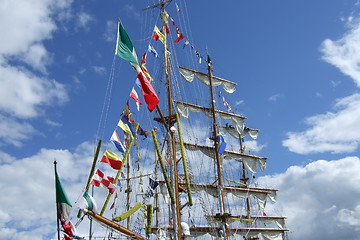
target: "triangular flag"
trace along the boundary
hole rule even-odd
[[[133,88],[130,94],[130,97],[134,99],[136,102],[138,112],[139,110],[140,105],[142,105],[142,104],[139,99],[138,95],[135,89]]]
[[[126,150],[122,143],[121,142],[121,141],[115,129],[114,131],[110,139],[110,140],[120,152],[125,153],[125,149]]]
[[[181,40],[185,38],[183,34],[181,33],[179,28],[177,26],[176,28],[176,32],[178,37],[177,38],[174,42],[177,43]]]
[[[159,56],[157,52],[153,47],[153,45],[152,47],[149,43],[147,51],[153,54],[154,54],[154,55],[157,59]]]
[[[118,126],[121,128],[127,133],[132,136],[134,136],[136,132],[133,126],[130,121],[129,121],[127,117],[123,116],[122,116],[118,123]]]
[[[119,156],[112,152],[108,150],[106,150],[100,162],[108,163],[112,168],[116,170],[120,170],[122,166],[122,161]]]
[[[124,29],[121,23],[119,21],[118,26],[118,32],[116,48],[115,53],[118,56],[134,64],[139,65],[135,50],[133,47],[132,43],[128,35]]]

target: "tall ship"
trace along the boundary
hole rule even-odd
[[[186,28],[178,24],[177,15],[181,10],[175,1],[164,0],[155,5],[145,8],[143,13],[157,11],[157,19],[149,24],[150,29],[145,30],[148,37],[144,40],[146,47],[141,53],[126,30],[126,23],[119,21],[117,28],[117,37],[114,64],[121,61],[121,68],[134,69],[134,88],[122,89],[122,94],[128,94],[128,100],[120,105],[119,119],[114,124],[114,130],[98,142],[88,180],[81,195],[82,199],[74,204],[69,219],[69,204],[57,174],[56,180],[59,239],[175,239],[243,239],[248,240],[263,239],[268,240],[287,239],[286,216],[272,216],[266,209],[276,201],[277,189],[262,187],[257,184],[256,173],[265,170],[268,158],[255,155],[256,149],[250,148],[258,136],[259,130],[252,127],[246,117],[238,114],[231,108],[230,95],[235,93],[237,83],[215,76],[216,65],[208,52],[200,52],[187,36]],[[116,75],[109,80],[107,96],[110,100],[112,92],[111,86],[116,85]],[[79,234],[80,230],[87,228],[88,233]]]

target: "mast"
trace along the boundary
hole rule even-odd
[[[179,194],[178,181],[178,174],[176,154],[176,149],[175,136],[173,131],[169,131],[170,139],[170,144],[172,157],[171,166],[171,184],[175,194],[175,206],[172,206],[173,218],[174,230],[176,234],[175,239],[183,239],[182,235],[181,226],[181,215]],[[166,82],[168,106],[168,129],[175,123],[172,120],[173,111],[172,100],[171,78],[170,57],[170,53],[168,49],[168,44],[167,39],[165,36],[164,47],[164,57]],[[166,37],[166,26],[168,17],[165,8],[168,1],[163,3],[161,6],[161,12],[163,23],[162,27],[163,31]]]
[[[222,164],[222,160],[219,153],[218,152],[218,147],[219,145],[217,139],[218,130],[216,118],[216,109],[214,96],[212,80],[212,65],[209,55],[208,57],[208,73],[210,86],[211,102],[212,111],[213,125],[213,139],[216,153],[215,154],[217,167],[218,183],[219,200],[220,206],[220,213],[223,217],[222,220],[223,226],[222,226],[224,234],[225,239],[228,239],[227,227],[225,214],[225,206],[224,197],[225,199],[223,188],[223,179],[222,168],[223,168]]]

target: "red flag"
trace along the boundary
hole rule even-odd
[[[140,83],[141,88],[145,101],[146,102],[148,106],[148,110],[151,112],[155,109],[159,102],[159,99],[155,91],[150,83],[141,71],[139,71],[137,76]]]
[[[158,39],[159,41],[159,36],[155,33],[153,33],[151,38],[157,41]]]
[[[184,35],[181,33],[179,28],[177,27],[176,26],[176,31],[178,38],[173,42],[177,43],[181,40],[184,39]]]
[[[114,153],[107,150],[106,150],[100,162],[104,162],[109,164],[112,168],[116,170],[120,170],[122,166],[122,161],[119,156],[118,156]]]

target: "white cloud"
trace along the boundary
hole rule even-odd
[[[11,117],[7,117],[0,114],[0,145],[8,144],[13,145],[18,147],[22,145],[23,140],[27,140],[34,134],[38,132],[29,124],[25,122],[21,122]]]
[[[116,27],[117,23],[114,21],[108,21],[107,20],[106,25],[104,36],[105,41],[110,42],[115,42],[116,38],[116,33],[117,35],[116,31],[113,30],[118,28]]]
[[[346,75],[352,78],[359,88],[360,86],[360,30],[360,22],[358,18],[355,22],[351,23],[349,31],[340,39],[335,41],[327,39],[322,43],[321,50],[324,54],[323,59],[329,63],[337,67],[342,72]]]
[[[310,117],[306,119],[306,123],[311,126],[309,129],[303,132],[288,132],[288,139],[283,141],[283,146],[289,147],[289,150],[300,154],[305,154],[319,152],[332,152],[336,153],[345,152],[352,152],[358,148],[360,137],[360,128],[359,124],[360,118],[360,94],[354,94],[354,95],[338,100],[335,106],[339,111],[331,112]]]
[[[360,233],[360,192],[359,187],[360,177],[359,173],[360,169],[360,159],[357,157],[348,157],[343,159],[330,161],[319,160],[311,163],[303,167],[297,166],[293,166],[287,169],[285,173],[269,176],[262,177],[258,179],[260,185],[266,184],[280,189],[278,196],[278,202],[274,206],[283,209],[283,214],[287,216],[287,226],[290,230],[290,239],[318,239],[335,240],[339,239],[356,240]]]
[[[4,153],[0,153],[0,173],[0,184],[2,196],[7,196],[0,198],[0,239],[21,239],[48,239],[54,235],[56,223],[55,218],[56,214],[55,203],[54,176],[54,169],[53,162],[55,158],[58,163],[58,172],[70,201],[74,204],[86,182],[88,172],[91,166],[93,149],[87,142],[78,146],[74,153],[67,150],[43,149],[33,156],[21,159],[17,159]]]
[[[106,73],[106,68],[105,67],[97,66],[92,66],[92,68],[97,74],[101,75],[105,75]]]
[[[283,141],[283,146],[287,147],[291,151],[301,154],[328,152],[339,153],[348,152],[352,152],[358,149],[360,138],[359,132],[360,128],[358,123],[360,119],[360,94],[353,94],[353,95],[337,100],[334,111],[313,116],[306,119],[306,123],[310,127],[302,132],[287,132],[287,139]],[[323,59],[329,63],[335,66],[346,75],[351,77],[358,87],[360,86],[360,21],[352,19],[350,23],[351,28],[341,39],[334,41],[327,39],[323,42],[321,49],[323,53]],[[337,82],[332,81],[333,86],[337,86]]]
[[[270,101],[275,102],[282,96],[280,94],[276,94],[271,96],[267,99]]]
[[[83,29],[87,30],[91,29],[89,27],[89,23],[92,21],[94,21],[93,17],[89,14],[84,12],[80,12],[77,16],[77,25],[79,28],[83,28]]]
[[[61,104],[68,100],[68,96],[64,85],[52,79],[48,79],[46,75],[48,66],[53,62],[52,55],[45,47],[44,41],[51,39],[53,33],[58,29],[53,18],[60,12],[67,9],[71,5],[71,0],[60,1],[50,0],[29,1],[23,0],[15,1],[0,1],[0,26],[2,33],[0,40],[0,110],[3,121],[0,126],[4,131],[0,134],[0,138],[3,143],[12,144],[16,146],[20,146],[22,141],[28,139],[36,132],[30,124],[21,121],[18,119],[33,118],[42,115],[46,109],[44,107]],[[15,134],[5,135],[8,131],[7,127],[12,127],[18,131]]]
[[[22,118],[37,117],[41,111],[39,107],[52,105],[53,104],[62,104],[68,100],[68,96],[65,87],[61,84],[55,81],[39,77],[24,69],[8,66],[0,65],[0,83],[2,87],[0,89],[0,110],[8,113],[14,116]]]

